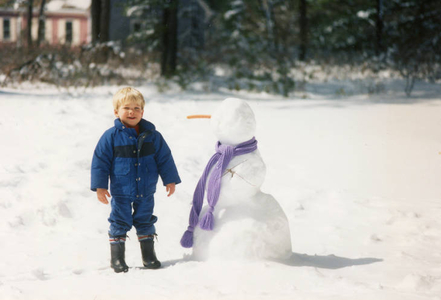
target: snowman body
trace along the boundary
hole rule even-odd
[[[214,211],[214,229],[210,231],[203,230],[197,226],[194,231],[193,258],[197,260],[226,259],[286,259],[292,254],[290,232],[287,218],[282,208],[273,196],[263,193],[260,189],[265,177],[266,168],[258,149],[253,152],[233,157],[223,173],[219,198]],[[255,119],[251,109],[245,101],[231,98],[225,100],[218,111],[213,115],[211,121],[214,132],[221,143],[234,146],[250,139],[254,136],[255,126]],[[207,206],[202,209],[201,215],[205,214]],[[231,120],[239,121],[235,123]]]

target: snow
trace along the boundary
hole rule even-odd
[[[272,95],[224,91],[213,93],[171,91],[159,95],[153,86],[138,87],[148,101],[144,116],[155,124],[170,145],[183,182],[172,197],[167,198],[165,188],[157,187],[155,212],[159,219],[157,226],[159,240],[156,244],[157,254],[163,265],[161,270],[143,270],[132,268],[127,274],[115,274],[109,267],[110,252],[107,238],[109,206],[102,205],[89,190],[90,164],[93,150],[101,134],[113,124],[112,95],[119,87],[70,92],[26,87],[22,90],[0,89],[0,130],[2,138],[0,153],[0,237],[2,241],[0,272],[0,299],[254,299],[377,299],[398,300],[441,299],[441,202],[441,130],[441,95],[439,85],[419,84],[411,98],[406,98],[400,87],[385,82],[385,93],[370,96],[354,93],[349,96],[337,96],[335,82],[307,87],[305,100],[295,96],[289,100]],[[192,194],[205,165],[213,153],[216,140],[207,120],[186,120],[186,116],[192,114],[211,114],[226,97],[244,98],[253,109],[257,121],[256,136],[267,171],[262,191],[275,197],[289,219],[293,256],[286,262],[237,260],[194,261],[190,259],[191,250],[180,247],[179,241],[187,225]],[[141,266],[141,255],[135,232],[130,232],[126,247],[126,261],[130,267]]]

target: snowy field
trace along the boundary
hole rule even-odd
[[[158,187],[155,210],[159,240],[156,244],[157,255],[164,265],[161,270],[141,270],[141,255],[136,235],[132,229],[126,245],[126,260],[131,269],[127,274],[115,274],[109,266],[110,251],[107,236],[109,207],[99,203],[89,188],[92,153],[101,134],[113,124],[112,94],[119,88],[103,88],[72,94],[46,89],[0,90],[0,237],[2,241],[0,267],[0,299],[108,300],[119,299],[215,299],[242,300],[277,299],[397,300],[441,299],[441,90],[439,86],[418,84],[411,98],[406,98],[400,88],[388,87],[383,95],[336,97],[337,86],[330,84],[309,87],[308,99],[294,98],[289,100],[275,96],[225,92],[213,94],[180,91],[159,94],[151,87],[138,87],[148,101],[144,117],[154,123],[170,145],[183,182],[172,197],[166,198],[165,187]],[[192,261],[189,252],[178,244],[186,228],[192,195],[197,181],[214,150],[215,139],[206,120],[186,120],[188,114],[211,114],[221,100],[231,96],[246,99],[255,112],[260,153],[267,166],[267,175],[261,190],[273,195],[284,209],[290,224],[293,255],[288,261]]]

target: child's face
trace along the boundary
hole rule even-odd
[[[144,111],[140,105],[136,103],[132,102],[133,103],[125,103],[120,106],[119,109],[114,111],[116,117],[118,117],[122,122],[122,123],[128,127],[135,127],[140,121],[143,116]]]

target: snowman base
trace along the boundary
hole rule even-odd
[[[192,258],[196,260],[215,260],[219,259],[224,260],[264,260],[285,259],[289,258],[292,254],[290,233],[288,221],[282,209],[272,196],[267,194],[262,193],[252,199],[254,201],[245,201],[243,205],[239,204],[231,207],[219,208],[219,212],[215,213],[215,226],[213,231],[207,231],[200,228],[196,228],[194,234],[194,243],[193,247]]]

